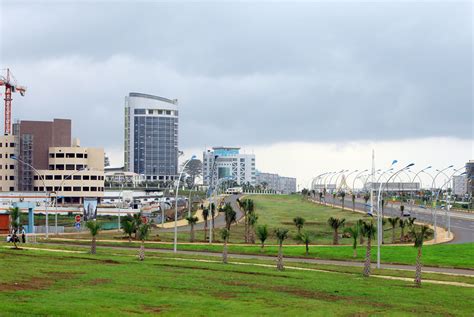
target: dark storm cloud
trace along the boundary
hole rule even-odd
[[[180,140],[183,147],[219,144],[266,144],[283,141],[387,140],[438,136],[472,138],[473,115],[472,104],[472,2],[410,2],[352,3],[348,2],[284,3],[176,3],[77,2],[9,3],[3,0],[1,8],[1,67],[11,66],[20,81],[30,87],[26,98],[14,97],[14,117],[46,119],[68,116],[74,120],[75,132],[85,144],[117,146],[122,143],[123,97],[131,90],[180,99]]]

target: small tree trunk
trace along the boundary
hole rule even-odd
[[[401,231],[400,242],[403,242],[404,240],[404,229],[402,226]]]
[[[265,251],[264,250],[264,242],[261,242],[261,252]]]
[[[129,233],[128,240],[130,244],[132,241],[131,233],[130,235]]]
[[[94,236],[92,237],[91,250],[91,254],[96,254],[96,237]]]
[[[139,260],[142,261],[143,261],[145,257],[145,253],[144,240],[142,240],[139,251]]]
[[[227,246],[227,237],[224,242],[223,251],[223,263],[226,264],[227,264],[228,261],[227,260],[228,255],[226,254],[228,253]]]
[[[422,253],[422,248],[420,247],[419,246],[418,251],[416,265],[416,274],[414,282],[416,287],[421,287],[422,269],[421,259]]]
[[[282,242],[280,242],[279,245],[278,255],[277,262],[277,269],[281,271],[284,270],[283,258],[282,249]]]
[[[215,232],[214,234],[215,230],[214,221],[214,217],[213,215],[211,219],[212,225],[212,239],[214,242],[214,238]]]
[[[356,258],[357,258],[357,248],[353,248],[353,257]]]
[[[359,244],[362,245],[363,245],[364,241],[364,239],[363,235],[361,235],[359,240]]]
[[[204,241],[207,241],[207,234],[208,224],[208,220],[206,219],[204,223]]]
[[[342,210],[344,210],[344,205],[345,201],[344,200],[344,196],[342,199]]]
[[[338,245],[338,230],[336,229],[334,229],[333,242],[334,245]]]
[[[309,253],[309,244],[310,243],[306,242],[306,254],[308,257]]]
[[[393,227],[392,230],[392,244],[396,243],[395,242],[395,227]]]
[[[363,275],[365,277],[369,277],[371,273],[371,239],[368,239],[367,241],[366,256]]]
[[[244,235],[245,243],[248,243],[248,216],[246,211],[244,211],[245,219],[244,217],[245,226],[245,230]]]
[[[353,211],[355,211],[355,200],[352,201],[353,207]]]
[[[195,238],[194,229],[194,224],[191,224],[190,227],[191,227],[190,230],[190,242],[194,242]]]

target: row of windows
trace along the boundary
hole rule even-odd
[[[12,153],[8,154],[7,152],[4,156],[4,158],[11,158],[16,155]],[[3,158],[3,156],[4,155],[0,154],[0,158]]]
[[[147,114],[150,115],[178,115],[178,111],[174,110],[170,110],[152,109],[134,109],[134,114],[143,115]]]
[[[69,192],[89,192],[89,191],[93,192],[100,191],[98,192],[103,192],[104,191],[104,187],[100,187],[78,186],[70,187],[72,186],[64,186],[62,190],[59,186],[53,188],[52,186],[46,186],[46,191],[44,186],[35,186],[33,190],[37,192],[45,192],[43,191],[50,192],[54,191]]]
[[[73,175],[72,177],[68,175],[45,175],[44,178],[46,180],[70,180],[68,179],[77,180],[104,180],[104,176],[90,175]],[[37,175],[35,175],[33,180],[38,180],[41,178]]]
[[[8,175],[3,178],[3,176],[0,176],[0,181],[3,180],[7,180],[5,181],[9,180],[14,181],[15,179],[15,177],[11,175],[10,176]]]
[[[10,165],[6,164],[4,166],[5,171],[6,170],[10,169],[11,170],[15,169],[15,166],[11,164]],[[3,165],[0,165],[0,171],[3,167]]]
[[[9,191],[13,192],[14,190],[15,192],[15,188],[13,187],[9,187]],[[0,186],[0,191],[3,191],[3,187]]]
[[[0,147],[4,147],[3,146],[4,143],[5,147],[15,147],[15,143],[14,142],[10,142],[9,144],[9,142],[5,142],[5,143],[0,142]]]
[[[49,166],[49,170],[70,170],[72,171],[77,170],[81,170],[87,168],[87,165],[77,164],[50,164]]]
[[[88,158],[88,154],[86,153],[50,153],[49,156],[51,158]]]

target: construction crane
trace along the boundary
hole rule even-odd
[[[12,93],[19,92],[23,97],[26,92],[26,87],[18,85],[13,75],[7,67],[5,76],[0,75],[0,86],[5,86],[5,95],[4,102],[5,100],[4,127],[5,135],[11,135],[11,124],[12,102],[12,96],[11,98]]]

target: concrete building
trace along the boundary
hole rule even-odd
[[[382,183],[382,191],[391,192],[402,192],[419,191],[420,189],[420,183],[413,182],[391,182],[389,183]],[[375,183],[367,182],[364,188],[367,192],[368,191],[372,188],[376,191],[378,191],[380,187],[380,183]]]
[[[5,135],[0,137],[0,192],[12,192],[18,190],[18,167],[17,162],[10,157],[17,155],[18,148],[17,143],[15,136],[11,135]]]
[[[136,187],[140,184],[146,181],[145,176],[131,172],[124,171],[123,168],[105,168],[105,173],[106,187]]]
[[[474,197],[474,160],[468,160],[470,161],[466,163],[466,167],[467,189],[468,193],[472,196],[470,197]]]
[[[255,185],[256,183],[255,156],[254,154],[240,154],[240,147],[227,147],[219,146],[203,152],[203,177],[204,185],[209,186],[211,179],[213,184],[215,184],[216,180],[227,177],[231,177],[240,185],[246,184]]]
[[[297,191],[296,184],[296,178],[279,176],[278,174],[268,173],[256,172],[256,181],[257,185],[261,185],[265,189],[273,190],[279,193],[286,194],[293,193]]]
[[[125,126],[124,149],[124,170],[128,172],[144,175],[147,181],[157,181],[160,183],[166,183],[175,179],[178,171],[178,103],[176,99],[172,100],[162,97],[139,93],[132,92],[125,99]]]
[[[464,196],[467,192],[468,194],[468,178],[464,175],[453,176],[453,194],[459,196]]]
[[[50,197],[58,197],[58,202],[81,203],[86,199],[99,199],[103,196],[104,188],[104,151],[100,148],[81,148],[78,140],[71,142],[71,120],[55,119],[51,122],[37,121],[20,121],[14,125],[14,135],[19,144],[17,155],[18,160],[10,160],[18,163],[19,191],[47,192]]]

